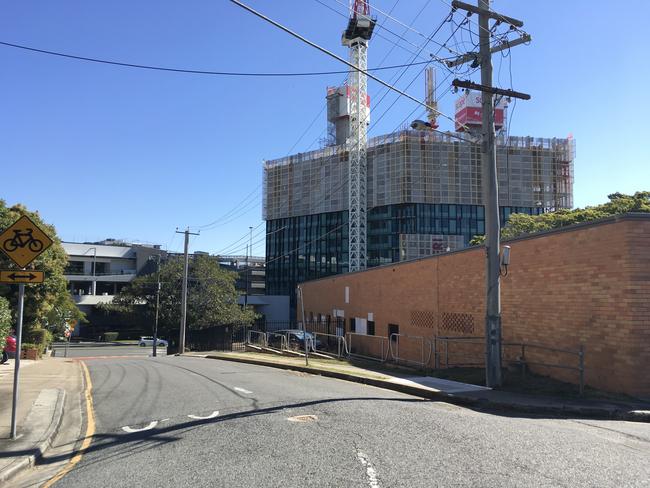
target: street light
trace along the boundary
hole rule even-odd
[[[155,357],[157,356],[158,325],[159,313],[159,303],[161,287],[160,276],[160,254],[156,254],[157,268],[157,282],[156,301],[155,318],[153,334],[153,347],[152,356]],[[151,260],[154,256],[150,256],[149,259]]]
[[[87,254],[90,250],[93,250],[92,276],[92,282],[91,293],[93,296],[96,295],[96,258],[97,248],[95,247],[91,247],[86,250],[83,254]]]

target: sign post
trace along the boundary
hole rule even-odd
[[[4,270],[0,272],[0,282],[12,284],[18,284],[19,289],[18,300],[18,321],[16,329],[16,350],[12,402],[11,425],[11,438],[16,440],[16,419],[20,362],[22,351],[22,336],[24,301],[25,283],[42,283],[44,279],[44,272],[27,270],[24,268],[52,245],[53,241],[27,216],[22,216],[6,230],[0,234],[0,248],[21,270]]]
[[[24,293],[25,285],[21,283],[19,286],[18,311],[18,321],[16,335],[16,345],[15,362],[13,388],[11,423],[11,439],[16,439],[16,416],[18,396],[18,388],[19,374],[20,360],[22,352],[22,336]]]

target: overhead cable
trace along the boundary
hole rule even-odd
[[[75,55],[59,52],[41,49],[23,45],[0,41],[0,45],[49,55],[89,62],[141,69],[190,74],[241,77],[296,77],[317,76],[341,74],[347,74],[348,70],[341,70],[310,72],[242,72],[199,70],[183,68],[175,68],[141,64],[130,63]],[[402,64],[389,66],[372,68],[368,68],[368,71],[377,71],[403,68],[410,65]],[[410,64],[414,66],[428,63],[431,61],[420,61]]]
[[[236,5],[266,21],[305,43],[329,56],[334,58],[353,69],[362,72],[368,77],[388,88],[400,94],[405,97],[442,117],[446,118],[452,122],[456,122],[453,118],[446,114],[441,112],[418,99],[384,81],[366,70],[362,70],[348,61],[332,52],[288,28],[245,4],[238,0],[229,0]],[[466,139],[454,134],[449,134],[449,136],[466,141]]]

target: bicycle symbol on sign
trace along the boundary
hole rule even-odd
[[[17,229],[13,230],[14,234],[13,238],[6,239],[3,243],[3,248],[8,252],[13,252],[20,248],[27,248],[34,253],[39,252],[43,249],[44,245],[42,241],[32,236],[33,229],[27,227],[24,231]]]

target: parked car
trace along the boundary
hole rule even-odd
[[[141,336],[139,342],[139,346],[142,347],[149,346],[153,346],[153,337],[149,336]],[[168,342],[165,340],[158,338],[157,341],[157,346],[161,346],[166,347],[168,346]]]
[[[273,331],[273,334],[269,334],[269,346],[280,348],[281,337],[276,334],[281,334],[287,337],[288,345],[290,349],[304,350],[305,346],[304,341],[304,332],[300,329],[285,329],[281,330]],[[321,347],[321,341],[314,337],[313,333],[307,332],[307,337],[310,344],[311,342],[311,350],[316,350]]]

